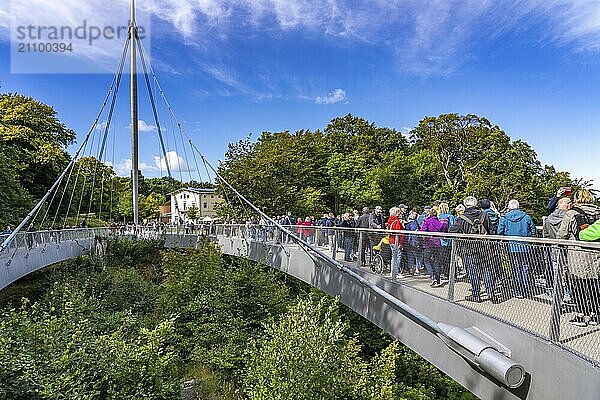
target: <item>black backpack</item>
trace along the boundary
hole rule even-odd
[[[464,233],[473,234],[486,235],[489,233],[483,224],[483,212],[477,217],[472,220],[464,215],[460,215],[459,218],[466,222],[467,222],[468,228]]]
[[[594,213],[587,213],[579,207],[575,206],[575,207],[570,208],[578,213],[574,215],[574,217],[576,223],[575,230],[572,234],[575,236],[576,240],[580,240],[579,235],[580,232],[600,219],[600,210],[597,209]]]

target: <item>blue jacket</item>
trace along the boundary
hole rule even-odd
[[[528,237],[534,236],[536,232],[536,227],[529,215],[522,211],[514,208],[504,215],[500,220],[497,230],[497,235]],[[523,252],[528,251],[529,246],[521,242],[509,242],[509,248],[511,252]]]

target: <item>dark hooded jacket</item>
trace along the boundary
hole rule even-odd
[[[543,237],[545,238],[556,239],[557,237],[558,230],[563,219],[566,213],[566,210],[555,209],[549,216],[544,219],[543,228]]]
[[[476,207],[469,207],[464,211],[464,216],[468,218],[472,221],[479,219],[487,232],[490,233],[492,228],[490,220],[488,214]],[[449,227],[448,232],[453,233],[471,233],[471,226],[468,221],[462,218],[458,217],[455,221],[453,225]]]

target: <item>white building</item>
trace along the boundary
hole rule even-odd
[[[216,214],[215,206],[222,201],[222,197],[216,194],[216,189],[184,188],[170,193],[171,199],[171,223],[184,222],[188,221],[186,213],[189,208],[195,206],[198,210],[196,219],[200,220],[205,217],[214,217]]]

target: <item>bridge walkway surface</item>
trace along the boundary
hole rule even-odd
[[[397,274],[392,275],[389,264],[385,270],[378,274],[392,282],[412,287],[419,290],[442,299],[448,299],[452,298],[455,303],[493,317],[542,337],[548,337],[551,326],[552,296],[546,290],[546,286],[543,277],[538,277],[531,296],[521,299],[511,295],[501,298],[498,304],[491,303],[484,292],[482,295],[482,302],[478,303],[466,300],[467,296],[471,295],[471,286],[466,274],[455,280],[451,289],[449,279],[443,279],[439,287],[432,287],[430,278],[424,269],[417,275],[404,272],[401,277]],[[600,366],[600,325],[589,325],[585,327],[574,326],[568,323],[576,313],[576,308],[572,300],[562,304],[562,310],[560,314],[559,341],[577,352],[588,357]],[[339,261],[349,268],[360,270],[371,270],[368,265],[362,266],[358,260],[352,262],[344,261]],[[344,255],[337,250],[331,250],[326,246],[316,246],[334,259]],[[299,248],[297,244],[285,244],[290,247]],[[501,282],[497,282],[497,289],[501,291]]]
[[[497,304],[486,301],[475,303],[464,299],[471,294],[470,285],[466,276],[460,279],[455,281],[453,291],[456,304],[507,323],[525,331],[544,338],[548,337],[551,324],[551,316],[552,298],[541,288],[534,294],[528,298],[520,299],[513,297],[508,298]],[[572,319],[576,313],[575,304],[567,304],[560,316],[560,337],[559,342],[574,351],[589,358],[593,362],[600,364],[600,326],[589,325],[585,327],[572,326],[568,321]],[[418,276],[406,274],[394,277],[389,270],[382,274],[376,274],[390,282],[410,287],[441,299],[449,299],[449,282],[445,279],[440,287],[431,287],[431,281],[424,271]],[[341,261],[346,267],[359,271],[372,273],[369,266],[361,266],[359,261],[352,262]],[[335,252],[323,246],[323,251],[332,257],[336,256]],[[290,248],[300,249],[298,245],[285,244]],[[483,300],[487,300],[484,294],[482,296]]]

